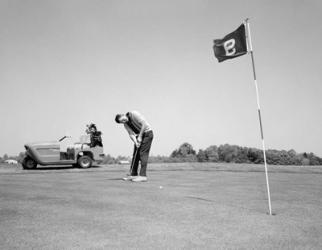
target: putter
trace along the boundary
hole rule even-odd
[[[135,160],[136,160],[137,154],[139,150],[139,147],[136,147],[133,159],[132,160],[132,161],[129,174],[131,176],[134,164]]]

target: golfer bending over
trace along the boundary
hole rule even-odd
[[[117,114],[114,120],[118,123],[122,123],[129,134],[130,138],[134,143],[134,149],[131,166],[130,172],[130,176],[122,179],[126,180],[130,180],[136,182],[143,182],[147,180],[146,172],[149,154],[153,138],[153,132],[150,125],[146,121],[144,117],[137,111],[132,111],[125,114]],[[139,160],[141,163],[140,175],[138,177],[138,170]]]

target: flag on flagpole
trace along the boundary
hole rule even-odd
[[[269,214],[273,216],[272,212],[269,186],[268,175],[267,162],[266,158],[264,137],[262,123],[260,107],[259,99],[258,86],[256,77],[255,68],[254,58],[251,39],[250,26],[247,18],[244,23],[238,27],[235,31],[227,35],[222,39],[218,39],[214,40],[214,45],[213,47],[215,56],[218,60],[220,62],[240,56],[245,55],[248,51],[248,46],[249,44],[249,50],[251,55],[253,70],[254,81],[256,92],[258,111],[259,122],[261,134],[264,161],[265,171],[267,190],[269,210]],[[248,44],[246,39],[246,29],[247,27],[247,32]]]
[[[218,62],[221,62],[225,60],[230,59],[241,56],[247,53],[247,46],[245,30],[245,26],[246,25],[242,24],[233,32],[227,35],[222,39],[215,39],[213,48],[214,50],[215,56],[218,60]]]

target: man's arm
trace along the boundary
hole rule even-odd
[[[142,141],[142,137],[146,127],[147,127],[146,123],[144,123],[146,122],[142,123],[142,127],[138,136],[137,140],[140,144]]]
[[[142,125],[141,129],[137,138],[137,140],[140,144],[142,141],[142,137],[145,130],[148,126],[148,125],[145,119],[139,112],[135,111],[133,111],[132,114]]]
[[[124,126],[128,133],[130,138],[134,143],[136,146],[137,147],[141,146],[140,145],[140,142],[138,142],[136,135],[132,130],[127,124],[124,124]]]

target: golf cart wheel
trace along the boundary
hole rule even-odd
[[[23,169],[35,169],[37,166],[37,162],[30,157],[26,157],[26,159],[25,157],[22,163]]]
[[[92,159],[88,156],[82,156],[78,159],[77,163],[78,162],[79,167],[83,168],[87,168],[91,167],[92,163]]]

